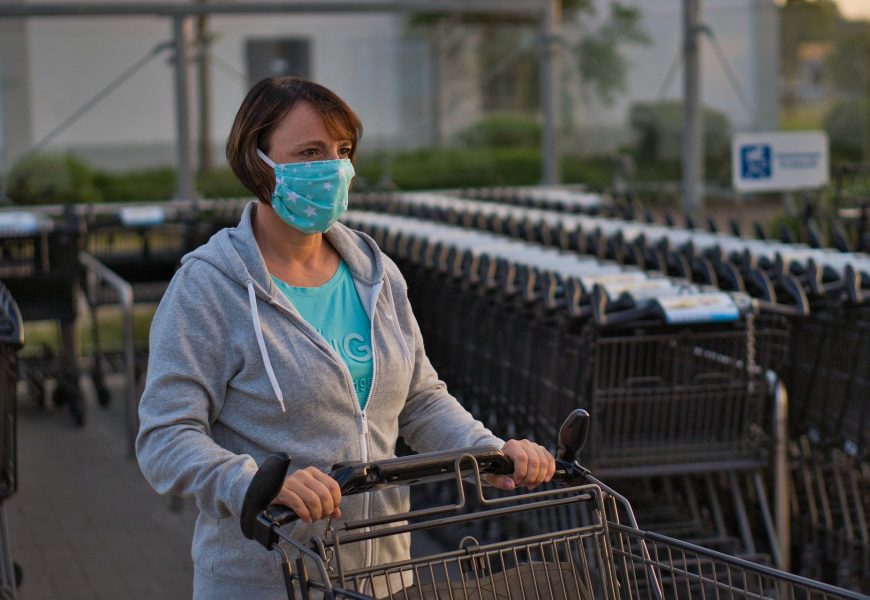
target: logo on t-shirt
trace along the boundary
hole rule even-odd
[[[355,332],[351,332],[345,335],[344,339],[340,342],[336,339],[326,339],[322,330],[317,329],[318,333],[325,338],[329,346],[346,361],[351,360],[361,363],[365,363],[371,360],[372,356],[370,345],[366,344],[364,336]]]

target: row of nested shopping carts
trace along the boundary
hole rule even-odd
[[[529,433],[541,441],[552,440],[560,410],[575,406],[594,407],[594,425],[585,460],[606,477],[626,478],[632,499],[646,507],[640,521],[654,524],[658,530],[757,560],[786,564],[792,545],[797,551],[794,562],[805,575],[853,585],[856,551],[830,552],[827,545],[843,548],[841,520],[866,494],[866,478],[841,477],[817,451],[810,434],[790,449],[809,443],[802,469],[792,456],[793,493],[785,495],[783,460],[785,435],[777,432],[784,396],[771,377],[790,356],[787,316],[809,312],[801,274],[775,278],[776,263],[748,262],[745,269],[724,269],[713,261],[688,261],[692,271],[665,250],[608,255],[615,249],[644,247],[632,239],[629,224],[615,222],[613,235],[557,227],[557,217],[540,218],[518,213],[473,213],[457,199],[442,199],[453,207],[409,201],[410,195],[356,197],[354,203],[386,211],[409,212],[412,204],[421,216],[501,232],[499,247],[510,236],[535,240],[503,255],[486,250],[478,254],[437,240],[408,237],[405,227],[421,233],[427,223],[406,223],[389,232],[359,214],[348,215],[348,223],[370,231],[405,270],[431,355],[454,390],[500,434]],[[76,214],[79,266],[85,273],[83,289],[91,307],[120,300],[126,282],[131,302],[157,300],[184,252],[221,227],[236,223],[243,202],[222,202],[80,209]],[[812,527],[797,528],[794,543],[789,543],[786,502],[794,515],[805,514],[804,504],[816,505]],[[686,272],[705,276],[731,294],[686,284]],[[641,271],[664,258],[665,271],[681,279],[650,277]],[[56,231],[74,218],[48,212]],[[541,244],[572,249],[553,259]],[[580,258],[577,252],[612,258],[610,262]],[[852,518],[859,540],[864,511]],[[837,284],[826,274],[825,287],[832,296]],[[634,260],[639,268],[629,271],[623,265]],[[846,293],[862,286],[842,286]],[[668,301],[666,291],[678,293]]]
[[[134,339],[134,306],[159,302],[183,255],[206,241],[216,230],[236,222],[242,202],[174,202],[155,205],[127,205],[115,204],[31,207],[27,210],[0,211],[0,279],[19,303],[24,321],[44,321],[56,324],[58,344],[45,343],[41,348],[28,347],[22,357],[20,369],[29,393],[40,405],[54,404],[67,406],[78,425],[85,423],[85,407],[79,379],[84,371],[91,374],[99,403],[105,405],[111,400],[106,378],[111,372],[125,374],[125,403],[133,405],[147,362],[147,339]],[[117,315],[109,319],[120,322],[123,337],[105,342],[99,315],[105,307]],[[82,316],[90,322],[85,364],[80,364],[82,341],[75,323]],[[128,410],[129,432],[135,431],[135,406]]]
[[[650,331],[636,325],[658,321],[673,328],[682,322],[670,307],[676,302],[709,304],[708,325],[697,323],[689,328],[696,334],[713,332],[722,315],[716,298],[671,300],[672,288],[660,274],[676,276],[683,291],[697,285],[728,291],[740,303],[749,297],[763,310],[747,323],[755,343],[748,346],[752,361],[765,370],[782,374],[791,392],[788,449],[792,479],[788,499],[794,523],[792,545],[795,568],[841,582],[867,576],[868,535],[867,516],[870,512],[870,482],[867,456],[868,448],[870,340],[863,298],[870,284],[867,256],[813,250],[802,246],[745,240],[729,236],[585,216],[576,210],[585,199],[570,205],[564,192],[550,194],[573,210],[563,212],[528,208],[548,192],[517,190],[513,206],[428,194],[374,195],[358,199],[357,206],[464,226],[464,231],[485,231],[533,243],[538,252],[547,247],[563,261],[591,264],[591,256],[611,259],[601,274],[553,272],[552,264],[516,267],[513,277],[502,260],[479,259],[426,242],[384,239],[402,259],[432,267],[441,252],[441,271],[465,292],[481,287],[480,280],[504,280],[510,305],[521,312],[539,312],[531,321],[540,326],[549,319],[555,330],[597,330],[606,337],[621,329],[628,332],[622,353],[610,356],[606,369],[615,379],[587,374],[585,386],[594,388],[585,401],[602,395],[595,387],[647,385],[649,389],[628,394],[637,399],[656,390],[677,413],[692,418],[679,401],[681,382],[713,375],[685,370],[668,383],[661,380],[661,362],[652,367],[653,378],[640,373],[636,384],[632,370],[653,356],[662,361],[668,352],[643,343]],[[568,378],[572,373],[547,353],[547,337],[537,332],[530,358],[511,353],[513,364],[529,365],[546,380],[547,367]],[[477,331],[503,353],[510,347],[499,335],[517,339],[500,316],[492,332],[485,332],[480,312],[473,312],[458,325],[466,337]],[[668,489],[681,483],[677,496],[694,518],[699,513],[691,478],[681,476],[664,484]],[[470,363],[455,349],[447,349],[438,365],[452,385],[454,370]],[[419,313],[443,289],[424,276],[415,308]],[[506,379],[502,381],[509,394],[530,389],[552,396],[549,383],[531,389]],[[706,537],[693,518],[671,525],[678,531]],[[447,328],[445,308],[433,322],[430,344]],[[650,472],[666,473],[673,468],[650,452]],[[642,421],[644,412],[631,411],[636,420],[620,422],[623,431]],[[701,399],[690,407],[704,411],[702,386],[687,392]],[[742,516],[736,524],[744,539],[752,537]],[[476,381],[487,370],[475,366],[468,369]],[[721,524],[716,507],[709,509],[711,522]],[[771,421],[758,420],[756,429],[768,431]],[[727,396],[726,389],[713,384],[706,389]],[[699,486],[712,497],[714,488],[705,482]],[[425,228],[416,222],[409,229],[415,233]],[[665,451],[665,461],[680,454]],[[641,474],[624,468],[616,474]],[[748,494],[759,498],[758,488]],[[670,518],[679,512],[666,509]],[[711,400],[718,407],[728,403]]]
[[[376,524],[370,521],[347,523],[324,538],[315,538],[307,546],[281,530],[288,513],[267,506],[288,468],[288,457],[266,460],[249,488],[241,523],[246,534],[279,553],[289,598],[322,592],[324,598],[445,600],[459,598],[515,598],[525,600],[648,598],[744,598],[857,599],[865,596],[640,529],[628,501],[587,472],[576,459],[587,435],[588,416],[573,411],[560,429],[558,449],[560,488],[508,497],[486,499],[479,474],[512,470],[498,450],[478,448],[340,467],[332,473],[347,494],[455,473],[457,503],[393,516]],[[16,354],[22,344],[22,318],[6,287],[0,286],[0,400],[3,408],[0,482],[4,501],[16,487],[15,420]],[[466,536],[459,551],[418,552],[414,559],[353,569],[342,565],[341,555],[349,546],[413,532],[471,527],[477,537]],[[2,576],[0,598],[15,598],[17,585],[0,502]],[[506,533],[517,520],[538,523],[538,533],[494,539],[481,529]],[[462,477],[473,477],[476,506],[469,512]],[[300,554],[293,568],[286,551],[295,548]]]

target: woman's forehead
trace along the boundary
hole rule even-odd
[[[299,143],[328,139],[335,141],[342,141],[355,142],[354,136],[343,116],[339,111],[332,110],[322,111],[307,101],[299,101],[292,106],[281,119],[273,132],[273,136],[283,141],[293,141]]]

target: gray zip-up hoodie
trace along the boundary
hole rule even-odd
[[[407,298],[405,283],[397,267],[368,236],[336,223],[325,236],[347,264],[363,304],[371,320],[374,363],[370,397],[365,410],[361,412],[346,365],[273,284],[251,230],[257,203],[249,203],[238,226],[218,232],[208,243],[186,256],[161,302],[152,323],[147,383],[139,406],[140,428],[136,446],[138,460],[145,477],[158,492],[194,496],[199,510],[191,551],[196,572],[194,598],[286,598],[276,555],[242,536],[239,521],[243,498],[258,463],[274,452],[287,452],[292,458],[291,470],[313,465],[326,471],[336,462],[392,458],[399,434],[418,452],[466,446],[503,444],[449,395],[426,357],[420,333]],[[342,521],[408,510],[407,490],[395,488],[342,498]],[[408,538],[391,536],[379,541],[355,544],[341,549],[344,569],[396,560],[408,556]],[[323,521],[310,525],[297,523],[293,536],[305,541],[325,528]]]

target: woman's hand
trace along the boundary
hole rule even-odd
[[[550,481],[555,471],[555,461],[551,454],[543,447],[528,440],[508,440],[501,450],[514,463],[514,471],[511,476],[503,475],[491,477],[489,481],[493,486],[505,490],[512,490],[518,485],[533,488],[544,482]]]
[[[339,485],[333,478],[314,467],[308,467],[297,471],[286,477],[280,491],[272,502],[288,507],[293,510],[302,521],[309,523],[322,518],[338,518],[341,514],[339,507],[341,499],[341,491]]]

